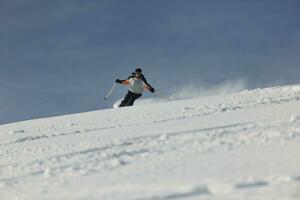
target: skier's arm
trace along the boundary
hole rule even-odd
[[[144,88],[145,88],[151,92],[154,93],[155,91],[153,87],[148,83],[144,75],[142,75],[141,79],[143,80],[144,84]]]
[[[147,85],[149,85],[144,75],[142,74],[141,73],[141,78],[143,82]]]
[[[117,80],[114,82],[121,84],[129,84],[129,80],[126,79],[126,80],[115,79]]]
[[[155,91],[155,89],[148,84],[144,83],[144,88],[148,90],[152,93],[156,92]]]

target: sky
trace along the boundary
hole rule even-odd
[[[252,88],[294,84],[300,84],[300,56],[298,56],[300,48],[300,2],[296,0],[253,0],[249,1],[231,0],[104,0],[53,0],[49,1],[35,0],[0,0],[0,124],[32,119],[111,108],[115,101],[124,97],[127,89],[119,84],[110,99],[105,102],[104,97],[116,78],[126,79],[136,67],[140,65],[149,83],[158,91],[168,94],[177,90],[181,91],[187,85],[197,88],[208,88],[228,82],[243,81],[248,89]],[[154,95],[146,93],[142,98],[150,98]]]

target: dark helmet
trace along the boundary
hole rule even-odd
[[[136,68],[135,71],[135,73],[142,73],[142,69],[140,68]]]

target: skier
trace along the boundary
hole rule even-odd
[[[142,73],[142,69],[141,68],[137,68],[136,67],[135,72],[132,73],[132,76],[129,76],[128,79],[124,80],[116,79],[116,81],[114,82],[121,84],[128,85],[129,89],[129,90],[125,97],[119,106],[120,107],[128,106],[132,106],[135,100],[141,97],[144,90],[144,88],[148,90],[152,93],[156,92],[155,91],[153,87],[148,83],[146,79]]]

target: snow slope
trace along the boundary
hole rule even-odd
[[[21,122],[0,126],[0,199],[24,199],[28,200],[57,199],[146,200],[193,199],[219,199],[294,200],[300,199],[300,85],[251,90],[233,94],[136,106],[128,108],[111,109],[87,113]]]

